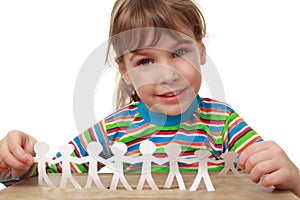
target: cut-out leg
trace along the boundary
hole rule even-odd
[[[152,190],[159,190],[159,189],[155,183],[151,175],[149,175],[147,179],[146,179]]]
[[[92,177],[90,176],[88,176],[88,178],[86,182],[85,188],[90,188],[92,183]]]
[[[74,178],[72,175],[69,175],[68,177],[71,182],[75,188],[80,189],[81,189],[81,187],[78,183]]]
[[[139,180],[137,187],[137,190],[142,190],[145,180],[145,177],[142,175]]]
[[[179,186],[179,190],[186,190],[186,188],[182,177],[181,174],[177,173],[179,174],[176,174],[176,178]]]
[[[48,186],[54,188],[55,187],[47,175],[46,177],[45,175],[44,180]]]
[[[106,189],[104,185],[102,183],[98,176],[97,176],[93,178],[95,185],[100,189]]]
[[[174,174],[170,173],[169,173],[165,183],[164,186],[164,188],[168,188],[168,190],[171,186],[174,178]]]
[[[120,178],[120,180],[124,187],[128,190],[133,190],[129,184],[126,180],[123,174]]]
[[[63,175],[62,174],[61,183],[60,181],[60,186],[58,187],[62,188],[66,188],[67,184],[67,179],[68,181],[67,176]]]
[[[192,191],[196,191],[200,183],[202,176],[199,176],[197,175],[192,185],[189,190]]]
[[[203,177],[205,185],[207,189],[207,191],[215,191],[215,189],[208,174],[205,174]]]
[[[110,190],[116,190],[119,178],[119,175],[114,174],[110,185]]]
[[[227,173],[228,172],[230,168],[227,166],[226,166],[218,173],[222,175]]]

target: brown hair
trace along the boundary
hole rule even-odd
[[[197,42],[201,42],[206,34],[206,26],[204,18],[196,3],[192,0],[116,0],[111,15],[110,28],[108,46],[106,62],[118,59],[118,62],[122,62],[122,56],[125,50],[121,47],[127,48],[128,52],[132,44],[130,45],[135,38],[131,36],[132,41],[128,40],[127,36],[125,41],[123,37],[114,37],[114,36],[128,32],[130,30],[148,27],[156,27],[169,29],[178,31],[180,32],[178,23],[182,24],[191,29]],[[119,77],[119,81],[117,95],[117,104],[116,108],[119,109],[129,103],[140,100],[132,86],[126,85],[122,78]],[[110,47],[112,45],[116,58],[109,59],[111,50]],[[141,42],[141,38],[145,38],[145,36],[138,38]]]

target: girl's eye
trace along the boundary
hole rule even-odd
[[[183,49],[180,49],[175,51],[173,56],[176,58],[176,57],[180,57],[186,54],[187,52],[187,51]]]
[[[150,59],[143,59],[138,62],[138,66],[147,66],[153,64],[152,60]]]

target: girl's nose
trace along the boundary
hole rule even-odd
[[[170,65],[170,63],[166,64],[162,64],[159,66],[159,70],[157,70],[158,81],[160,84],[169,85],[170,85],[177,81],[180,77],[179,72],[177,72],[175,67]]]

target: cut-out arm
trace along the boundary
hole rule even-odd
[[[153,161],[154,162],[158,164],[158,165],[162,165],[168,162],[169,162],[169,158],[167,157],[165,158],[154,158]]]
[[[222,159],[217,160],[213,159],[208,159],[208,161],[212,163],[219,164],[224,163],[224,160]]]
[[[179,162],[182,162],[188,164],[198,163],[199,162],[199,158],[181,158],[180,157]]]
[[[63,161],[62,157],[60,157],[53,160],[49,160],[51,161],[48,163],[52,164],[56,164],[62,161]]]

